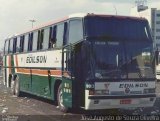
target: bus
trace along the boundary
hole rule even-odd
[[[4,83],[7,87],[11,87],[13,94],[19,96],[23,92],[46,98],[55,101],[59,107],[60,110],[65,112],[72,108],[77,109],[91,110],[106,109],[128,108],[149,107],[153,106],[156,98],[155,87],[156,80],[155,67],[155,56],[152,37],[147,19],[134,17],[94,14],[87,14],[73,14],[60,20],[51,22],[44,25],[22,33],[13,36],[5,40],[3,64],[4,70]]]

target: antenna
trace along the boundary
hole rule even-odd
[[[113,5],[113,6],[115,10],[116,16],[117,14],[117,9],[115,5]]]
[[[28,20],[32,23],[32,29],[33,27],[33,23],[37,21],[33,19],[32,20]]]

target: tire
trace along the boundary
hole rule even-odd
[[[13,74],[9,74],[8,81],[8,87],[11,87],[12,75]]]
[[[11,84],[11,92],[14,96],[15,94],[15,79],[14,81],[12,77]]]
[[[65,114],[68,110],[68,108],[64,106],[63,102],[63,98],[62,94],[63,94],[62,84],[60,84],[60,85],[57,92],[57,98],[58,104],[60,111],[65,112]]]
[[[14,92],[17,97],[21,96],[20,95],[20,87],[19,78],[17,77],[16,76],[14,89],[15,91]]]

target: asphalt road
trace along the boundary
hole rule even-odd
[[[117,114],[124,115],[160,115],[160,82],[157,82],[156,86],[157,86],[156,90],[158,98],[157,96],[157,98],[154,106],[150,108],[127,109],[120,109],[119,108],[118,113],[107,111],[109,110],[87,112],[85,111],[72,111],[68,113],[64,113],[60,112],[57,106],[53,104],[55,103],[54,102],[47,100],[23,93],[24,94],[20,97],[17,97],[12,95],[10,89],[3,85],[2,78],[0,78],[0,114],[1,116],[0,121],[47,121],[63,121],[69,120],[67,121],[83,120],[87,120],[89,119],[85,119],[84,116],[97,115],[113,115]]]

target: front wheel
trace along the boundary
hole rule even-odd
[[[63,101],[63,92],[62,85],[61,83],[58,89],[57,96],[58,105],[60,110],[60,111],[65,112],[69,111],[68,110],[68,108],[64,106]]]

